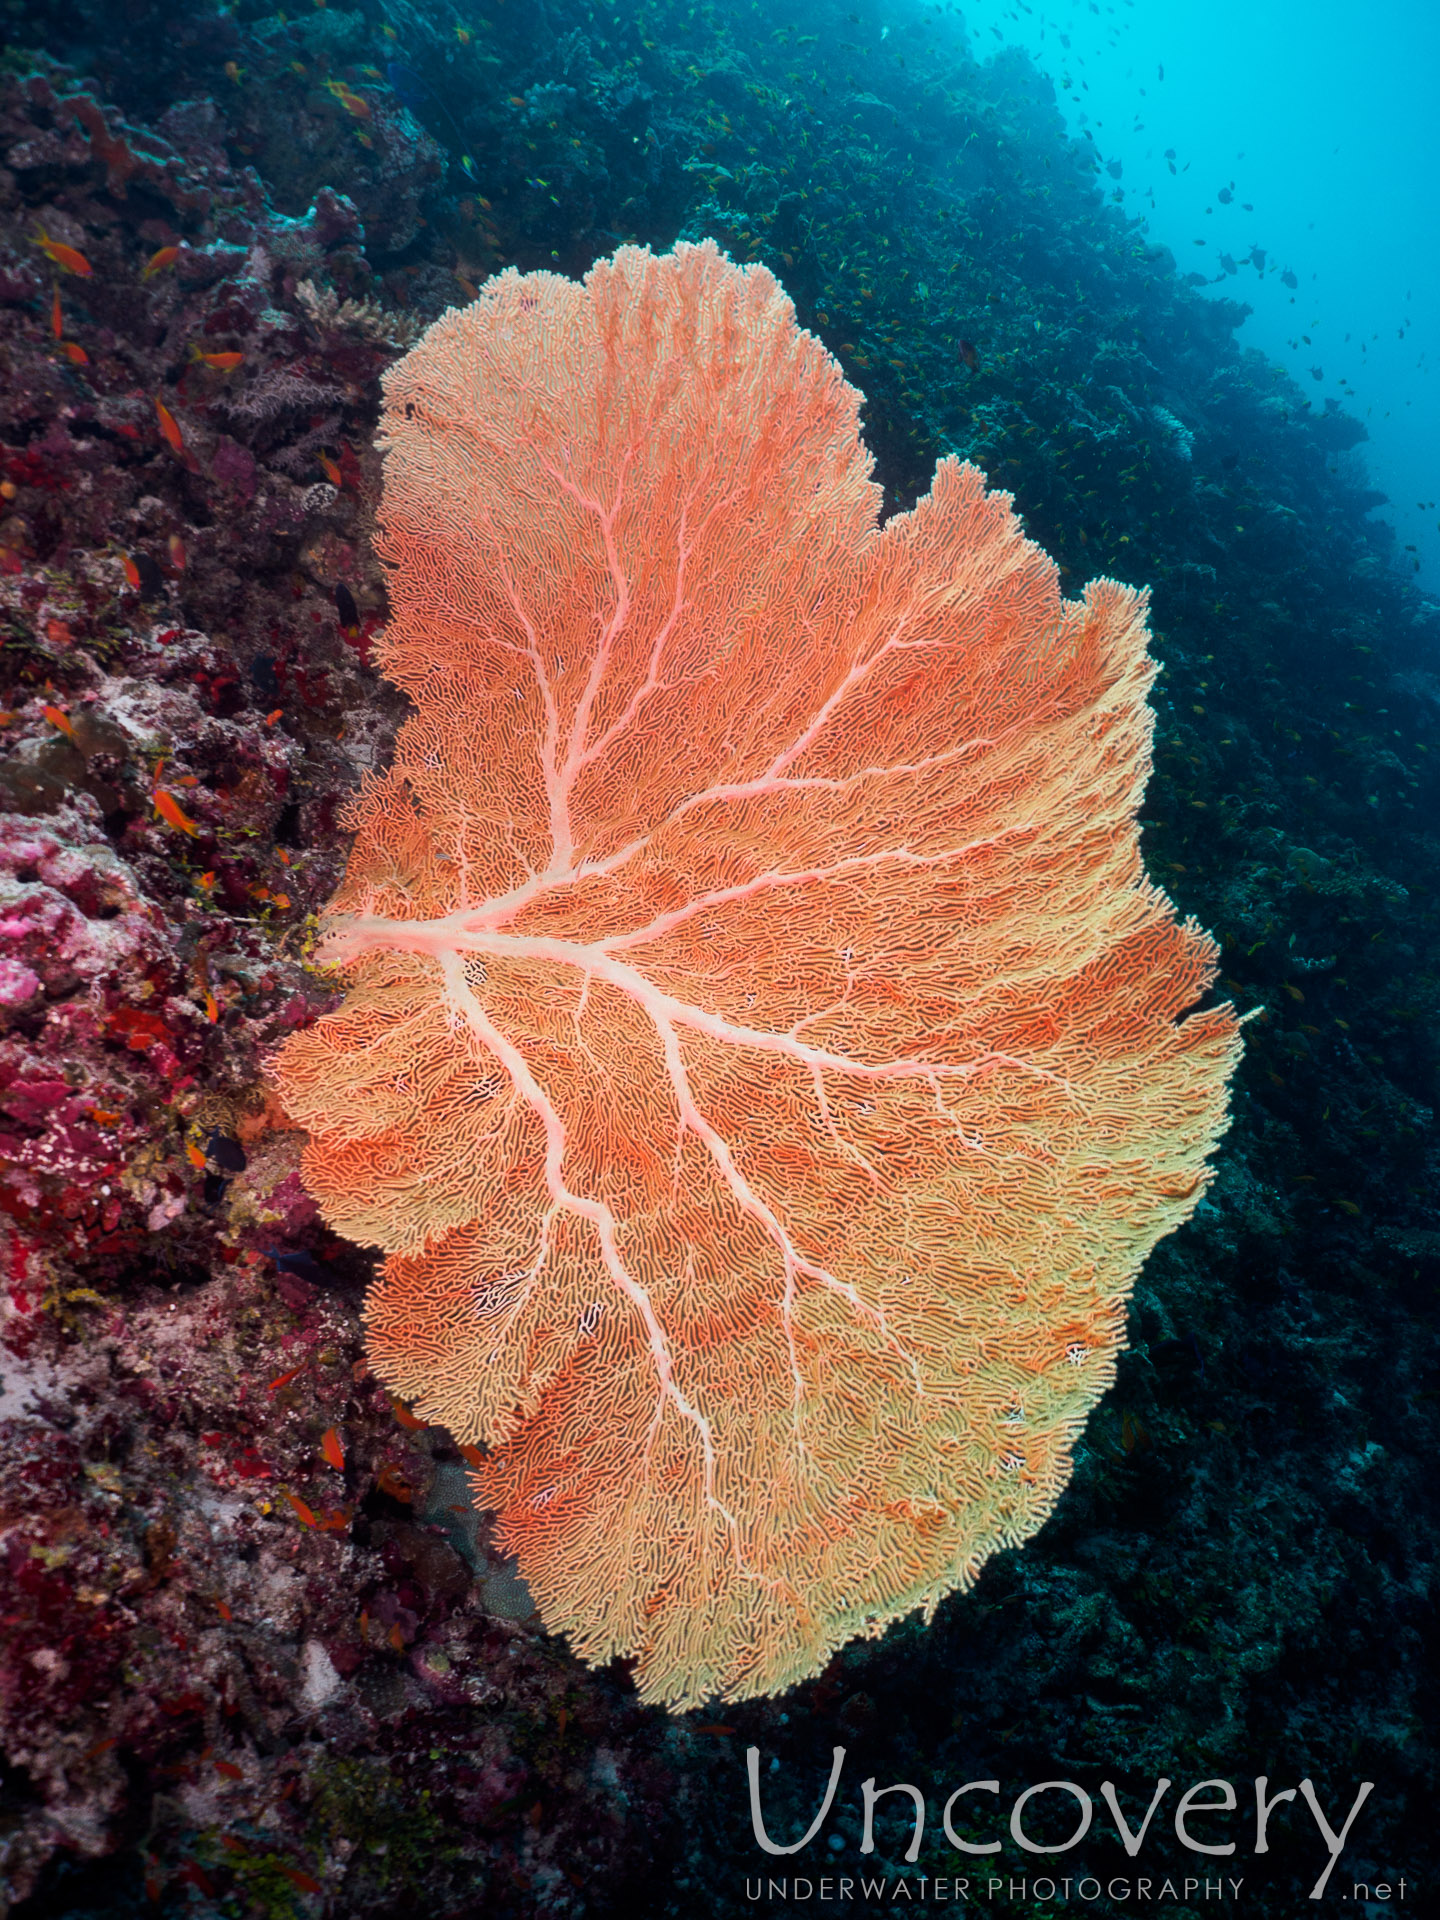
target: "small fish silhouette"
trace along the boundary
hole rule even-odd
[[[186,815],[172,795],[166,789],[157,789],[154,798],[155,811],[171,826],[186,833],[192,837],[198,837],[199,830],[195,823]]]
[[[93,267],[83,253],[61,242],[55,241],[41,227],[35,242],[51,261],[63,271],[87,278],[93,274]]]
[[[154,401],[159,426],[163,437],[176,453],[183,455],[187,452],[182,430],[173,414],[157,394]]]
[[[225,1171],[237,1173],[244,1171],[248,1164],[247,1157],[239,1141],[222,1133],[217,1129],[211,1133],[206,1146],[206,1155]]]

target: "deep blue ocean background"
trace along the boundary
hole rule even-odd
[[[1405,554],[1432,596],[1440,592],[1440,510],[1437,506],[1436,318],[1440,297],[1434,181],[1440,161],[1433,88],[1440,73],[1440,13],[1417,0],[1385,0],[1363,14],[1330,0],[1311,5],[1235,0],[1139,0],[1028,7],[983,1],[962,11],[976,53],[1022,46],[1053,79],[1070,129],[1095,143],[1116,204],[1175,252],[1178,268],[1252,307],[1236,338],[1288,370],[1317,407],[1331,400],[1363,420],[1371,437],[1363,457]]]
[[[1076,1851],[1038,1860],[1006,1838],[987,1912],[1294,1920],[1327,1858],[1304,1802],[1285,1802],[1255,1855],[1255,1781],[1313,1788],[1332,1815],[1373,1782],[1326,1895],[1349,1912],[1424,1911],[1436,1878],[1440,1203],[1440,506],[1435,187],[1440,18],[1429,6],[1121,0],[922,6],[859,0],[360,0],[355,6],[3,0],[0,21],[0,1741],[0,1908],[11,1920],[141,1914],[374,1920],[887,1912],[958,1869],[939,1810],[965,1781],[1083,1783],[1098,1817]],[[1201,1209],[1149,1260],[1130,1305],[1129,1346],[1052,1521],[936,1615],[851,1647],[791,1695],[676,1718],[639,1707],[625,1670],[590,1671],[551,1635],[467,1499],[463,1453],[392,1405],[366,1371],[361,1306],[372,1263],[319,1222],[261,1078],[264,1049],[335,1004],[307,957],[347,852],[344,801],[387,754],[405,704],[371,664],[387,583],[373,552],[380,378],[430,322],[505,267],[580,275],[619,245],[704,238],[773,272],[857,388],[888,511],[911,506],[946,453],[975,461],[1057,563],[1067,595],[1102,573],[1152,591],[1156,765],[1142,816],[1146,870],[1221,946],[1219,992],[1249,1015],[1230,1129]],[[1142,1863],[1165,1894],[1036,1892],[1034,1874],[1134,1875],[1098,1798],[1109,1780],[1133,1814],[1161,1780],[1235,1784],[1234,1860],[1195,1856],[1160,1817]],[[850,1769],[827,1831],[781,1872],[868,1872],[876,1896],[759,1896],[744,1767],[761,1751],[771,1833],[804,1832],[840,1744]],[[888,1799],[861,1857],[860,1780],[928,1794],[925,1849],[908,1862],[908,1797]],[[1245,1878],[1239,1900],[1186,1885],[1222,1870]]]

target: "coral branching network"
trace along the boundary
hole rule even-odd
[[[345,1003],[280,1048],[271,1065],[288,1112],[310,1131],[304,1177],[335,1229],[388,1255],[367,1307],[370,1358],[385,1383],[484,1452],[476,1482],[546,1619],[590,1662],[630,1657],[643,1697],[677,1706],[770,1693],[820,1669],[837,1646],[972,1583],[987,1557],[1034,1534],[1059,1497],[1082,1422],[1113,1377],[1127,1296],[1147,1251],[1197,1205],[1240,1043],[1230,1007],[1201,1008],[1215,948],[1141,873],[1135,813],[1149,768],[1151,676],[1143,595],[1104,579],[1064,602],[1054,568],[972,466],[942,460],[929,496],[882,526],[854,391],[763,266],[740,269],[709,242],[660,256],[626,246],[579,282],[509,270],[435,325],[385,379],[383,555],[392,568],[392,618],[375,658],[415,704],[388,772],[369,776],[351,808],[355,842],[319,951],[349,976]]]

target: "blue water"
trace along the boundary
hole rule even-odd
[[[1111,194],[1129,215],[1144,216],[1148,238],[1172,247],[1180,270],[1219,277],[1214,290],[1254,308],[1237,337],[1287,368],[1318,405],[1332,397],[1364,422],[1371,438],[1363,453],[1373,484],[1385,492],[1407,571],[1418,560],[1421,586],[1440,592],[1440,223],[1435,198],[1440,172],[1440,9],[1424,0],[1374,0],[1363,8],[1322,0],[1074,0],[1033,6],[978,0],[964,8],[887,9],[891,17],[965,18],[977,58],[1003,45],[1024,47],[1054,80],[1072,132],[1092,137],[1104,161],[1121,167]],[[1244,263],[1257,245],[1265,254],[1264,271]],[[1223,273],[1222,254],[1238,264],[1234,275]]]

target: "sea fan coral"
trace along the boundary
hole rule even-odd
[[[988,1556],[1035,1533],[1068,1478],[1072,1440],[1113,1375],[1128,1290],[1149,1248],[1197,1204],[1239,1043],[1231,1010],[1191,1011],[1214,974],[1213,944],[1143,877],[1134,826],[1152,732],[1143,596],[1107,580],[1062,603],[1055,570],[974,468],[943,460],[929,496],[881,528],[853,390],[764,268],[737,269],[710,243],[660,256],[626,247],[579,283],[510,270],[439,322],[386,379],[384,533],[394,615],[376,658],[416,703],[387,774],[368,779],[351,810],[356,840],[320,952],[350,973],[344,1006],[283,1046],[273,1068],[289,1113],[311,1130],[304,1176],[332,1225],[390,1256],[368,1304],[369,1350],[381,1379],[489,1454],[476,1479],[546,1619],[589,1661],[632,1656],[643,1696],[679,1705],[772,1692],[820,1668],[836,1646],[971,1583]]]

